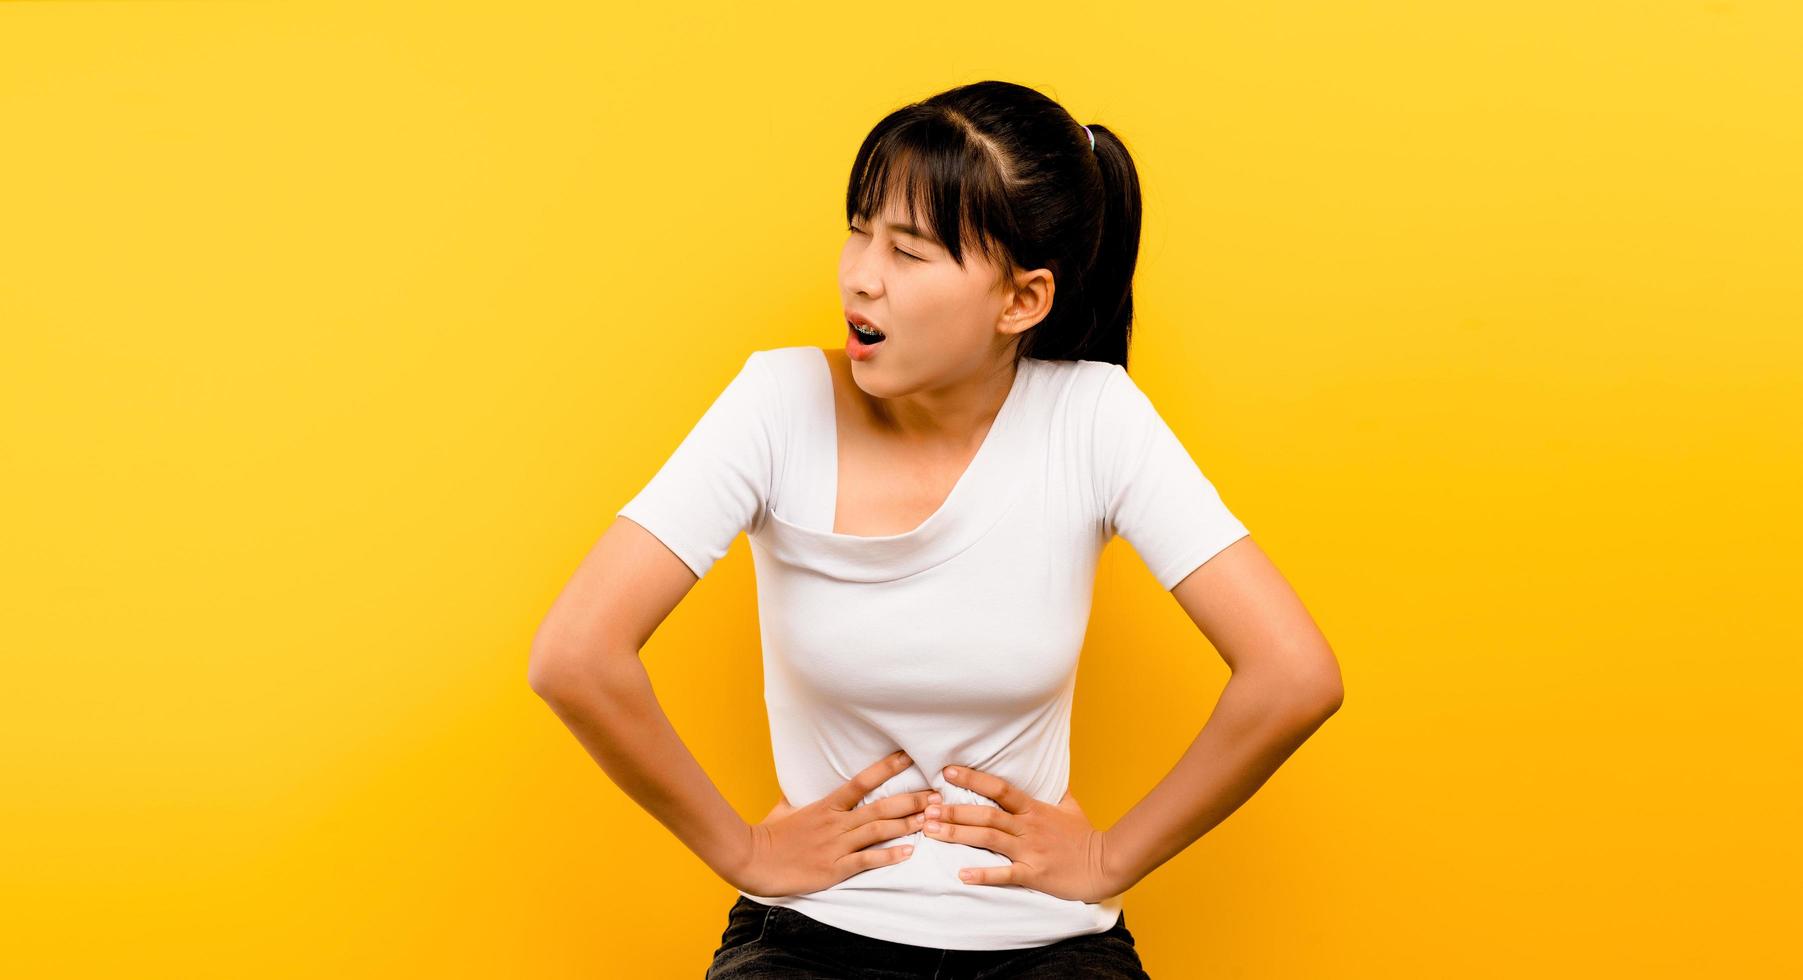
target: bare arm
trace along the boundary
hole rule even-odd
[[[656,628],[699,579],[653,535],[629,519],[617,518],[591,550],[553,605],[534,637],[528,673],[529,686],[549,705],[611,779],[722,878],[736,886],[751,843],[751,829],[702,769],[659,706],[639,652]]]
[[[1340,705],[1343,695],[1337,660],[1300,600],[1262,550],[1248,536],[1227,547],[1177,584],[1171,592],[1234,671],[1203,729],[1170,772],[1104,833],[1105,865],[1122,893],[1235,812]]]

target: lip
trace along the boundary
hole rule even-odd
[[[855,361],[867,361],[875,357],[880,349],[886,345],[886,340],[873,344],[866,344],[860,340],[857,331],[848,323],[846,335],[845,350],[849,358]]]

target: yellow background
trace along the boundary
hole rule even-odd
[[[573,566],[754,348],[843,342],[835,276],[845,179],[858,141],[891,108],[991,76],[1034,86],[1127,140],[1146,187],[1133,374],[1316,615],[1344,665],[1346,705],[1243,809],[1126,894],[1130,925],[1153,977],[1796,976],[1799,871],[1798,582],[1803,272],[1803,11],[1780,2],[1316,2],[1224,5],[609,5],[37,2],[0,4],[0,446],[5,492],[0,973],[9,976],[700,976],[736,894],[608,780],[525,683],[531,633]],[[1227,672],[1124,542],[1105,555],[1077,703],[1074,790],[1105,827],[1165,773],[1202,725]],[[660,700],[710,775],[751,820],[773,803],[749,556],[742,536],[645,651]]]

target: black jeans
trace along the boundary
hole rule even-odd
[[[992,950],[949,950],[886,941],[839,929],[783,906],[765,905],[740,896],[729,912],[727,925],[705,976],[706,980],[937,980],[996,980],[1019,977],[1127,978],[1148,980],[1122,913],[1116,925],[1105,932],[1075,936],[1039,947]]]

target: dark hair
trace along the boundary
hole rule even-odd
[[[1094,150],[1084,129],[1061,105],[1031,87],[988,79],[957,87],[890,112],[866,135],[853,164],[845,202],[848,222],[878,214],[897,191],[911,222],[934,237],[962,267],[965,247],[973,247],[1001,270],[999,287],[1022,269],[1047,268],[1056,281],[1052,310],[1019,338],[1014,356],[1054,360],[1099,360],[1126,366],[1133,313],[1132,284],[1141,230],[1141,201],[1137,171],[1124,144],[1106,127],[1092,123]]]

